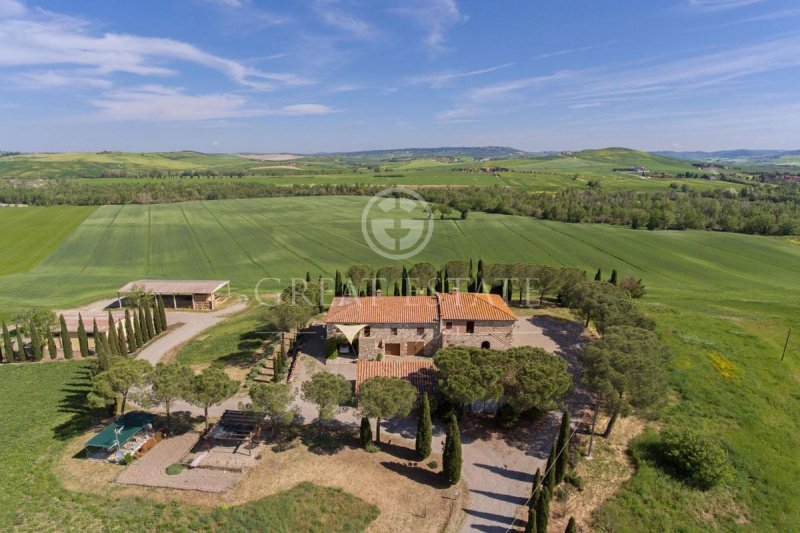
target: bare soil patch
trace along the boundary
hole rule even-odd
[[[567,483],[560,485],[550,506],[549,531],[560,532],[564,531],[570,516],[574,517],[580,531],[593,531],[590,526],[592,513],[614,494],[636,472],[628,453],[630,441],[645,431],[646,423],[642,419],[632,416],[619,419],[610,437],[606,439],[595,435],[593,456],[592,460],[582,459],[575,469],[575,473],[583,480],[583,490],[579,490]],[[584,453],[588,442],[588,435],[583,435],[581,439],[579,450]],[[607,419],[598,418],[597,428],[604,428]]]
[[[420,462],[413,460],[413,441],[392,437],[382,444],[382,451],[373,453],[348,445],[331,454],[311,452],[299,439],[278,446],[268,445],[253,453],[258,456],[257,466],[249,470],[235,487],[226,492],[214,493],[120,484],[113,482],[127,467],[87,461],[81,455],[83,444],[94,434],[94,430],[72,440],[56,465],[55,473],[67,489],[86,493],[107,495],[120,498],[136,496],[208,506],[237,505],[287,490],[301,482],[308,481],[321,486],[339,488],[380,508],[380,516],[367,530],[373,532],[433,532],[458,530],[468,492],[463,485],[452,488],[445,487],[439,472],[442,463],[440,453]],[[427,466],[428,461],[437,461],[437,468],[432,469]],[[165,477],[178,478],[183,474]]]

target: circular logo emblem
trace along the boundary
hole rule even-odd
[[[368,246],[378,254],[388,259],[395,260],[407,259],[416,255],[426,247],[432,236],[433,230],[433,214],[427,202],[418,194],[411,190],[399,188],[390,188],[382,191],[370,199],[362,213],[362,233]]]

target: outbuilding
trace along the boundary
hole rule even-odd
[[[225,298],[219,294],[227,286],[227,296],[230,297],[230,280],[161,280],[145,279],[130,282],[116,292],[121,304],[123,297],[139,291],[148,292],[156,296],[162,296],[165,307],[177,309],[214,310]]]

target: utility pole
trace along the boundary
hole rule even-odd
[[[781,361],[783,361],[785,356],[789,341],[792,330],[793,329],[789,328],[783,350],[782,354]]]

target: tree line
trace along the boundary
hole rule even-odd
[[[470,211],[528,216],[540,219],[576,223],[605,223],[652,230],[672,229],[677,230],[695,229],[769,235],[792,235],[800,233],[800,184],[785,184],[778,186],[751,186],[703,191],[673,189],[659,192],[606,191],[601,188],[579,189],[565,189],[552,194],[525,192],[506,187],[463,187],[441,188],[418,187],[417,192],[443,214],[456,210],[464,217]],[[32,205],[89,205],[166,203],[199,200],[336,195],[371,196],[383,190],[384,186],[356,184],[277,185],[266,183],[230,180],[221,180],[217,182],[183,180],[179,181],[94,183],[85,180],[52,179],[34,183],[24,180],[0,180],[0,203],[18,203]]]

